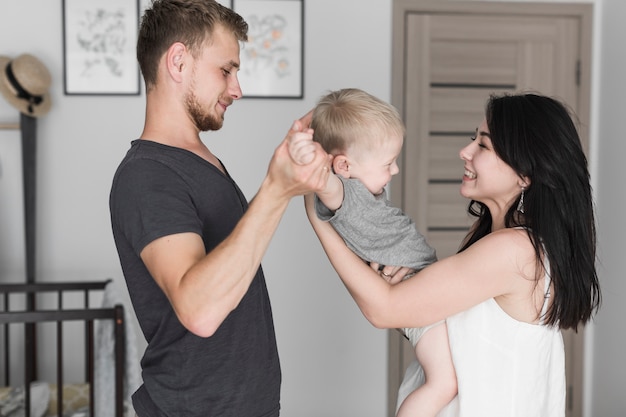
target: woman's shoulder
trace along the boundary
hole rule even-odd
[[[516,236],[524,237],[528,237],[529,233],[529,229],[525,227],[521,226],[515,227],[509,227],[500,229],[493,232],[486,236],[493,236],[491,235],[499,236],[518,237]]]
[[[478,241],[474,245],[479,252],[475,252],[473,256],[482,259],[485,266],[481,271],[485,274],[489,274],[493,280],[498,282],[501,293],[493,296],[501,309],[516,320],[528,323],[535,323],[537,319],[537,312],[541,310],[543,302],[543,291],[537,292],[537,277],[544,274],[536,269],[541,267],[538,262],[536,253],[527,229],[521,228],[506,228],[491,233]],[[538,288],[543,289],[543,285]]]
[[[528,232],[526,228],[504,228],[493,232],[485,236],[477,241],[466,250],[470,256],[476,256],[483,259],[487,259],[498,260],[505,263],[511,262],[515,265],[526,264],[528,261],[534,263],[536,255],[535,250]]]
[[[517,227],[513,228],[503,228],[488,234],[476,242],[476,244],[487,245],[503,245],[508,246],[513,244],[517,247],[517,245],[528,245],[532,248],[532,243],[527,229],[523,227]]]

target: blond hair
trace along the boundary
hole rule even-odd
[[[326,152],[333,154],[342,153],[356,145],[367,150],[377,147],[392,135],[404,137],[405,128],[398,112],[392,105],[362,90],[354,88],[348,88],[334,91],[321,98],[314,109],[311,126],[314,130],[314,140],[320,143]]]

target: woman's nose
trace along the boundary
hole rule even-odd
[[[460,159],[465,160],[471,160],[472,156],[472,153],[471,148],[474,143],[474,142],[471,143],[461,149],[459,153]]]

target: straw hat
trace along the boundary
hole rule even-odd
[[[17,108],[20,112],[33,117],[38,117],[47,113],[51,107],[51,102],[48,90],[51,84],[51,77],[46,67],[35,57],[29,54],[22,54],[14,59],[4,56],[0,56],[0,91],[4,97],[13,107]]]

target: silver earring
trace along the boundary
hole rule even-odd
[[[521,213],[524,213],[524,193],[525,189],[523,186],[522,189],[520,197],[517,208],[517,211]]]

